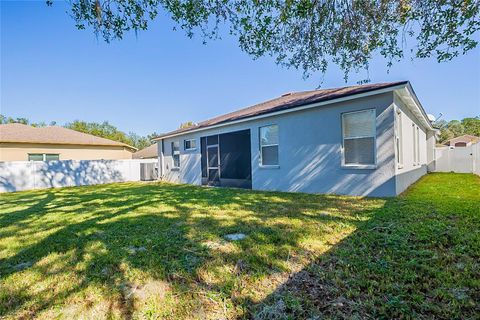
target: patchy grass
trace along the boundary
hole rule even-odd
[[[480,178],[471,174],[428,174],[398,198],[388,200],[383,207],[375,212],[370,220],[361,225],[358,229],[299,272],[295,274],[262,304],[253,310],[260,318],[304,318],[318,316],[340,318],[416,318],[471,319],[478,318],[480,309]]]
[[[410,317],[473,318],[479,311],[480,178],[471,175],[433,174],[425,177],[402,197],[391,199],[366,199],[351,197],[260,192],[231,189],[204,188],[184,185],[131,183],[2,194],[0,202],[0,318],[217,318],[306,318],[320,316],[336,318],[367,317]],[[247,238],[234,242],[225,241],[224,236],[230,233],[245,233]]]

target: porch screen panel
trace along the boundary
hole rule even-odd
[[[234,179],[251,180],[251,157],[250,130],[240,131],[222,134],[220,136],[220,156],[221,178],[226,179]]]
[[[206,144],[206,137],[201,137],[201,163],[202,177],[206,178],[207,176],[207,163]]]

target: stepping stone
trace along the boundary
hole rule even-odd
[[[126,250],[130,253],[128,254],[136,254],[138,252],[143,252],[148,250],[144,247],[140,247],[130,246],[126,248],[128,249]]]
[[[21,263],[14,266],[14,268],[16,271],[20,271],[30,267],[32,266],[32,263],[30,262],[23,262],[25,263]]]
[[[228,234],[224,236],[225,238],[226,239],[232,241],[236,241],[244,239],[246,236],[245,234],[241,233],[235,233],[233,234]]]

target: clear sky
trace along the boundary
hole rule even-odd
[[[305,81],[301,71],[285,69],[276,65],[270,57],[254,61],[239,49],[235,39],[226,35],[222,40],[210,41],[204,46],[200,38],[190,39],[181,31],[172,31],[173,24],[165,15],[159,16],[147,31],[127,36],[124,40],[107,44],[95,37],[91,30],[77,30],[72,19],[68,16],[66,3],[55,2],[53,7],[46,7],[45,1],[23,2],[7,2],[1,1],[1,113],[12,117],[26,117],[35,122],[44,121],[48,123],[53,120],[60,124],[74,120],[101,121],[107,120],[125,132],[132,131],[142,135],[176,129],[181,122],[191,120],[196,122],[278,96],[286,92],[316,89],[323,75],[315,74]],[[407,60],[395,64],[388,74],[385,61],[377,58],[372,62],[369,75],[372,82],[410,80],[419,98],[427,112],[436,115],[442,112],[447,120],[480,115],[480,47],[448,63],[439,64],[434,60]],[[346,86],[339,69],[332,66],[325,76],[322,88]],[[349,85],[365,78],[365,72],[350,75]]]

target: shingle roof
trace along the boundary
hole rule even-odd
[[[132,154],[132,158],[135,159],[155,158],[158,157],[158,153],[157,144],[155,143],[151,145],[150,146],[140,150]]]
[[[463,142],[468,143],[470,142],[475,143],[480,141],[480,137],[475,136],[466,134],[455,138],[453,138],[447,141],[446,144],[449,145],[453,144],[454,145],[459,142]]]
[[[408,84],[408,81],[400,81],[396,82],[371,84],[351,86],[338,88],[326,89],[298,92],[289,93],[273,99],[242,109],[229,113],[201,122],[194,126],[178,129],[174,131],[160,135],[154,139],[157,139],[168,136],[208,127],[215,125],[256,116],[299,107],[306,105],[340,98],[348,96],[401,85]]]
[[[23,143],[63,144],[74,145],[85,145],[108,146],[124,146],[136,151],[136,148],[135,148],[124,143],[111,140],[57,126],[39,127],[34,127],[18,123],[0,124],[0,142]]]

